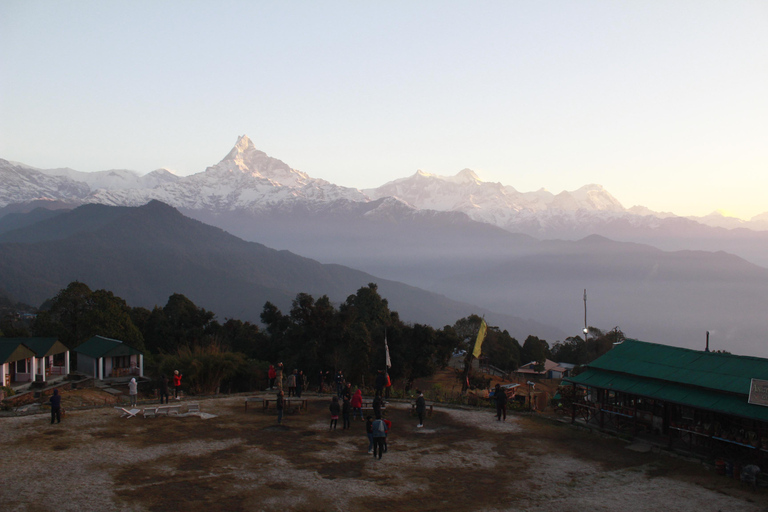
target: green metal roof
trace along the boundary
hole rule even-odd
[[[571,377],[565,380],[582,385],[616,391],[688,406],[696,408],[768,422],[768,407],[750,404],[746,395],[737,395],[651,379],[630,375],[613,373],[597,369],[589,369],[575,377]]]
[[[700,351],[627,339],[587,366],[592,369],[597,369],[715,390],[748,395],[752,378],[768,380],[768,359]]]
[[[35,353],[28,347],[15,339],[3,338],[5,339],[0,339],[0,364],[3,364],[17,361],[33,357],[35,357]]]
[[[3,339],[11,342],[22,343],[35,352],[36,357],[41,358],[41,357],[63,353],[69,350],[66,346],[59,342],[57,338],[53,337],[33,337],[31,338],[7,338]]]
[[[74,349],[76,353],[81,353],[95,359],[103,357],[110,357],[128,355],[137,355],[142,353],[140,351],[125,344],[121,341],[100,336],[94,336]]]

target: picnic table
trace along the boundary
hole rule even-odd
[[[257,402],[261,400],[263,411],[269,410],[271,403],[273,407],[276,406],[277,398],[267,398],[261,399],[257,397],[250,397],[245,399],[245,409],[247,412],[249,402]],[[308,410],[308,399],[304,398],[292,398],[290,399],[284,399],[284,407],[287,409],[291,408],[292,404],[295,408],[297,402],[299,410]]]
[[[364,399],[362,403],[362,408],[360,408],[364,411],[368,410],[373,411],[373,400],[371,399]],[[386,409],[386,402],[382,400],[381,404],[381,408],[382,414]]]

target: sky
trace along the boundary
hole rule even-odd
[[[257,148],[312,176],[349,187],[372,188],[421,170],[444,176],[472,168],[483,181],[500,182],[523,192],[544,188],[555,193],[595,183],[603,186],[626,207],[637,205],[681,215],[706,215],[717,209],[747,219],[768,209],[768,1],[446,1],[134,1],[129,2],[2,0],[0,4],[0,158],[42,168],[69,167],[83,172],[128,168],[143,174],[164,166],[183,176],[199,172],[223,159],[241,135],[249,135]]]

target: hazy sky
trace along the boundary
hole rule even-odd
[[[450,176],[468,166],[485,181],[498,181],[524,192],[544,187],[555,193],[593,183],[601,184],[628,208],[638,203],[656,210],[701,216],[719,208],[745,218],[768,210],[768,1],[678,1],[442,1],[279,1],[58,1],[2,0],[0,4],[0,157],[41,168],[68,167],[87,172],[122,167],[145,173],[164,166],[184,175],[199,172],[223,158],[242,134],[247,134],[261,150],[312,176],[346,186],[367,188],[413,174],[417,169]]]

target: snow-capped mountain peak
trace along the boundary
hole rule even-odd
[[[249,137],[245,135],[239,137],[237,142],[230,152],[215,166],[208,169],[214,172],[232,173],[237,171],[250,174],[255,177],[270,180],[276,184],[293,187],[305,185],[311,178],[306,174],[300,171],[292,169],[286,164],[280,160],[270,157],[265,153],[257,149]]]

